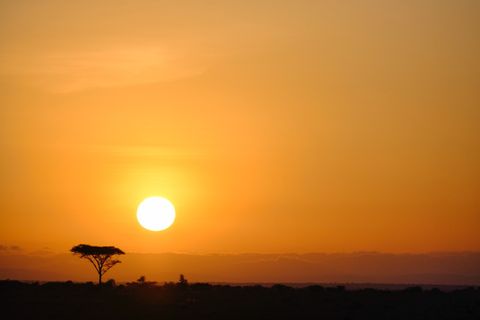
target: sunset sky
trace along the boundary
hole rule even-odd
[[[0,0],[0,246],[17,246],[23,251],[67,252],[74,244],[114,245],[129,253],[286,253],[375,251],[387,252],[480,251],[480,0],[256,1],[155,1],[151,0],[17,1]],[[136,208],[144,198],[156,195],[170,199],[176,208],[176,221],[169,229],[159,232],[147,231],[137,223]]]

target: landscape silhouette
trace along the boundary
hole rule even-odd
[[[251,285],[214,285],[206,283],[189,283],[183,275],[177,283],[169,282],[162,284],[147,281],[143,275],[137,281],[119,285],[112,279],[99,286],[89,282],[85,283],[63,282],[29,283],[10,280],[0,280],[1,311],[12,319],[204,319],[309,319],[314,318],[325,319],[477,319],[480,315],[480,289],[472,287],[450,291],[444,291],[437,289],[423,289],[417,286],[399,290],[361,289],[346,290],[344,286],[329,286],[313,285],[296,288],[280,284],[271,286]]]
[[[136,281],[117,284],[114,278],[102,283],[102,276],[121,261],[112,258],[116,255],[125,255],[122,250],[113,246],[97,246],[82,244],[73,247],[70,251],[75,255],[87,260],[93,265],[98,276],[98,283],[88,282],[82,283],[69,281],[63,282],[24,282],[12,280],[0,280],[0,297],[2,313],[17,319],[217,319],[308,319],[314,318],[325,319],[477,319],[480,315],[480,287],[466,286],[401,286],[394,289],[385,285],[372,288],[367,285],[354,287],[336,284],[322,285],[315,284],[311,285],[299,284],[292,286],[279,283],[270,285],[250,284],[212,284],[199,282],[190,283],[184,274],[180,274],[177,282],[167,282],[160,284],[155,281],[148,281],[145,275],[140,276]]]

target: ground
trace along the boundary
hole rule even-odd
[[[343,286],[333,287],[311,286],[301,288],[294,288],[282,285],[275,285],[271,287],[253,286],[230,286],[224,285],[167,283],[161,286],[146,282],[137,282],[124,285],[116,285],[112,282],[100,287],[92,283],[52,282],[42,284],[13,281],[0,281],[1,314],[6,315],[3,319],[343,319],[480,319],[480,288],[469,288],[447,292],[436,289],[423,289],[419,287],[412,287],[402,290],[387,290],[369,289],[347,290]]]

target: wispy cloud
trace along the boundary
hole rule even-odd
[[[0,56],[0,73],[9,76],[18,76],[25,78],[33,84],[47,90],[55,92],[69,92],[102,87],[108,87],[125,86],[167,81],[196,76],[202,74],[207,68],[198,62],[194,62],[179,50],[168,49],[158,45],[142,46],[132,46],[124,45],[84,51],[45,52],[30,56],[4,54]]]
[[[184,148],[161,146],[152,146],[130,145],[89,145],[84,147],[86,151],[104,153],[113,154],[126,157],[147,157],[158,158],[156,157],[165,158],[189,158],[202,156],[203,152],[202,151],[189,148]]]
[[[130,158],[151,158],[172,159],[176,160],[198,158],[206,157],[206,153],[204,149],[188,147],[160,145],[146,145],[112,144],[61,144],[56,143],[52,144],[45,144],[41,147],[54,151],[62,150],[63,151],[73,152],[109,155],[117,157]]]

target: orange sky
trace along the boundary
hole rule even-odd
[[[77,243],[115,245],[129,252],[241,253],[246,252],[338,252],[361,251],[412,252],[480,250],[480,56],[480,2],[467,0],[419,1],[133,1],[0,1],[0,244],[34,250],[43,248],[62,253]],[[153,195],[168,197],[176,206],[178,219],[170,229],[155,234],[139,227],[134,213],[141,199]]]

